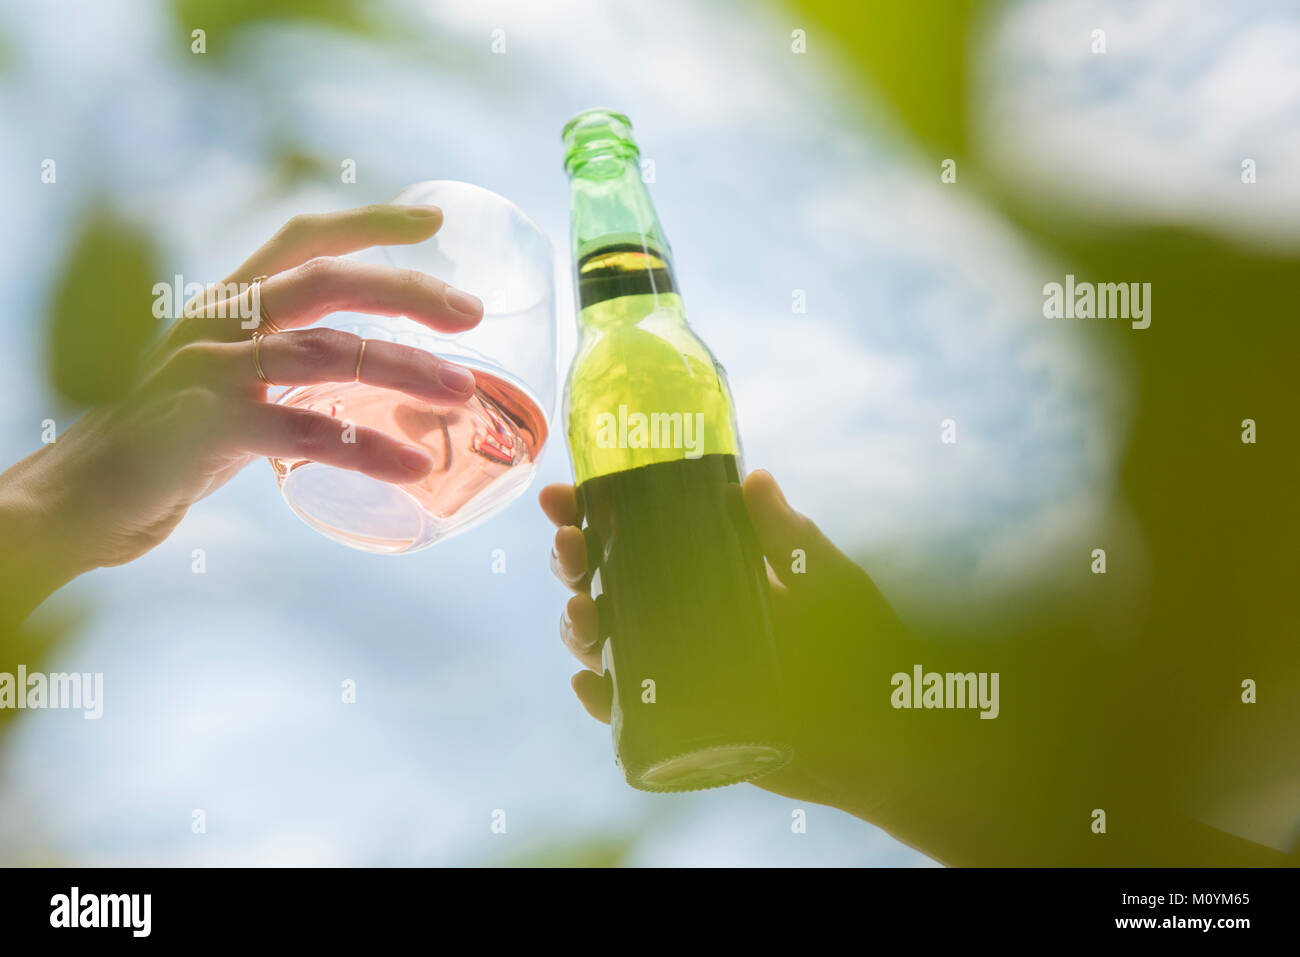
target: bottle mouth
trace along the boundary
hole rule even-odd
[[[639,156],[639,151],[632,135],[632,124],[625,114],[606,108],[591,108],[578,113],[567,122],[562,131],[562,137],[565,147],[564,167],[570,175],[591,159],[613,157],[627,159]]]

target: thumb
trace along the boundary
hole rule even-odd
[[[743,488],[744,500],[762,550],[782,584],[791,588],[801,587],[811,572],[843,571],[842,566],[851,563],[821,532],[811,520],[792,509],[772,475],[764,470],[757,470],[746,478]]]

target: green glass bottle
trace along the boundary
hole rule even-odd
[[[785,734],[764,561],[744,506],[740,445],[730,393],[721,367],[688,324],[674,276],[671,252],[644,184],[629,120],[617,112],[588,109],[564,126],[565,166],[571,181],[571,224],[579,309],[579,343],[565,391],[565,413],[603,642],[602,659],[614,688],[611,721],[617,758],[630,785],[649,791],[695,790],[749,780],[786,764],[794,756]]]

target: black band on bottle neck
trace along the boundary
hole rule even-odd
[[[676,292],[670,259],[647,245],[627,242],[615,242],[597,249],[582,257],[577,266],[579,301],[580,308],[585,308],[607,300],[625,296],[653,294],[663,295]]]

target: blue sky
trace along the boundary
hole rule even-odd
[[[0,444],[7,464],[36,447],[41,419],[58,413],[40,378],[40,319],[51,273],[84,198],[103,187],[161,238],[171,272],[218,279],[294,213],[380,202],[417,179],[467,179],[512,198],[567,250],[567,200],[558,131],[577,109],[606,104],[627,112],[657,176],[651,190],[675,253],[691,321],[726,365],[738,404],[748,466],[770,468],[794,502],[890,588],[907,589],[920,569],[944,568],[971,589],[999,587],[1099,514],[1127,416],[1123,371],[1038,313],[1041,283],[1061,275],[968,193],[946,185],[893,140],[874,108],[844,90],[827,38],[811,35],[807,56],[790,54],[791,15],[752,6],[570,2],[396,4],[445,54],[430,61],[309,28],[259,27],[222,73],[193,69],[184,31],[150,4],[47,5],[0,16],[12,63],[0,89],[0,167],[7,185],[0,271],[11,298],[0,365],[9,398],[0,408]],[[567,687],[574,665],[556,638],[564,593],[548,574],[550,531],[529,493],[487,525],[413,557],[372,557],[323,540],[288,512],[264,463],[258,463],[192,512],[165,546],[129,566],[88,575],[68,590],[97,614],[57,667],[105,673],[105,717],[97,723],[54,712],[28,716],[0,753],[0,859],[50,858],[84,864],[428,864],[491,861],[548,841],[642,832],[633,860],[656,864],[926,864],[923,856],[841,812],[811,807],[807,836],[790,835],[791,802],[747,787],[670,799],[630,791],[613,766],[608,730],[587,718]],[[1117,110],[1139,151],[1175,144],[1223,160],[1208,144],[1179,138],[1197,116],[1174,114],[1172,134],[1099,99],[1051,54],[1062,34],[1105,14],[1117,54],[1124,36],[1116,5],[1062,5],[1063,14],[1017,6],[993,42],[1012,43],[1033,86],[989,80],[1005,108],[1085,132]],[[269,142],[291,138],[331,161],[357,160],[358,183],[272,189],[265,174]],[[1170,184],[1157,164],[1131,171],[1142,195],[1214,191],[1193,177]],[[1159,76],[1158,39],[1183,22],[1170,17],[1127,38],[1150,53],[1140,77]],[[1075,182],[1110,176],[1098,151],[1063,151],[1075,168]],[[570,477],[566,450],[550,445],[535,486]],[[562,362],[574,340],[567,284],[560,306]],[[1166,111],[1197,94],[1166,83],[1155,105]],[[59,158],[59,185],[39,185],[39,162]],[[939,443],[940,420],[958,420],[958,445]],[[357,705],[338,703],[342,679],[358,681]],[[488,832],[495,808],[508,811],[508,835]],[[190,833],[191,809],[207,811],[208,834]],[[206,549],[208,574],[191,574],[192,549]],[[1225,31],[1244,30],[1229,13],[1206,11]],[[808,313],[791,313],[792,290],[806,291]],[[491,30],[505,30],[506,54],[491,54]],[[505,550],[507,574],[491,573],[493,550]],[[1292,19],[1288,38],[1292,68],[1300,45]],[[1283,149],[1294,125],[1260,148]]]

